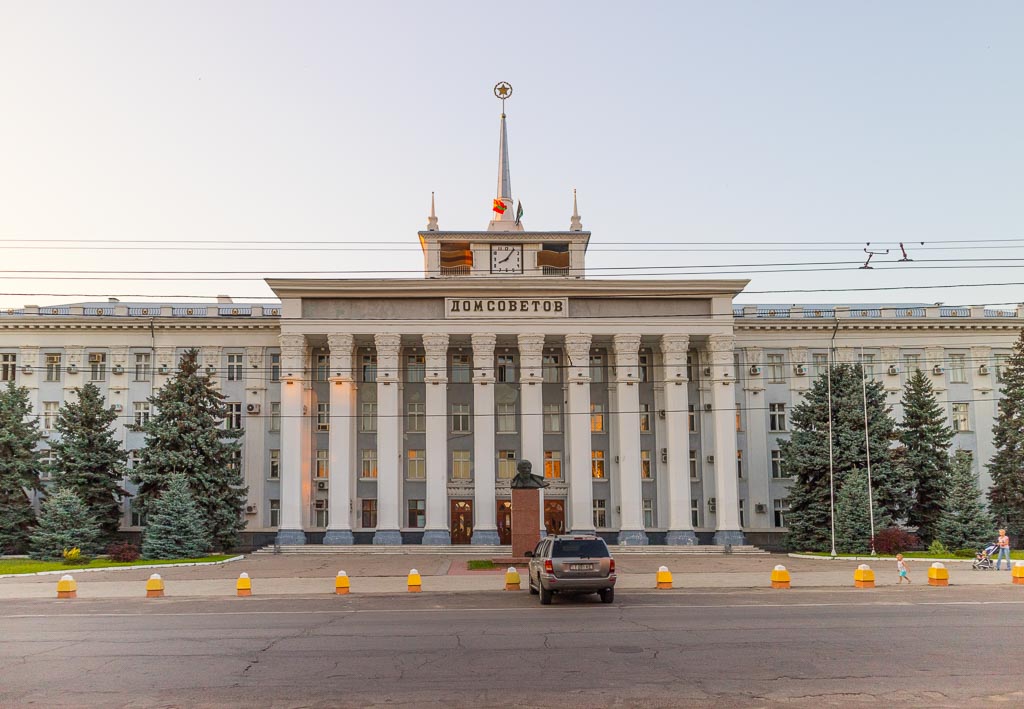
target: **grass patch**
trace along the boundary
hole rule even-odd
[[[149,560],[141,559],[134,562],[119,562],[101,558],[92,560],[89,564],[81,564],[67,565],[60,561],[45,561],[29,559],[0,559],[0,575],[9,574],[28,574],[46,571],[69,570],[74,569],[115,568],[152,565],[161,565],[181,563],[216,562],[231,558],[235,555],[217,555],[200,558],[184,559]]]
[[[496,567],[492,560],[470,560],[466,562],[467,564],[467,570],[492,570],[498,567]]]
[[[903,552],[904,557],[910,559],[942,559],[957,558],[953,552],[946,554],[935,554],[925,551],[917,551],[913,552]],[[797,552],[802,556],[825,557],[831,557],[831,554],[827,552]],[[1024,551],[1018,550],[1011,550],[1010,556],[1012,560],[1024,560]],[[839,558],[869,557],[869,554],[846,554],[840,553],[835,556]],[[894,559],[896,555],[888,555],[878,554],[878,558]],[[973,559],[973,557],[958,557]]]

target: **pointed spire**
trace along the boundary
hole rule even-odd
[[[438,231],[438,220],[435,211],[435,204],[434,193],[432,190],[431,197],[431,208],[427,228],[428,231]]]
[[[576,190],[574,187],[573,194],[573,214],[572,216],[569,231],[583,231],[580,215],[578,213]]]
[[[519,231],[523,229],[522,224],[516,224],[515,211],[511,188],[506,121],[506,116],[503,111],[500,120],[499,155],[497,192],[494,203],[503,203],[505,207],[504,211],[500,213],[495,209],[493,213],[493,218],[488,227],[488,231]]]

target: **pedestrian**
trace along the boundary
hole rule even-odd
[[[1000,570],[1001,561],[1005,557],[1007,564],[1007,569],[1011,571],[1010,552],[1010,542],[1005,529],[999,529],[999,535],[997,539],[998,549],[998,553],[995,570]]]
[[[911,581],[908,575],[907,567],[902,554],[896,554],[898,577],[898,585],[902,583],[905,578],[909,585]]]

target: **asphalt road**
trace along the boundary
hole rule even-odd
[[[5,601],[0,609],[0,706],[388,706],[429,707],[544,706],[822,706],[855,703],[877,706],[1024,706],[1024,590],[1019,587],[931,589],[925,586],[901,589],[622,593],[610,607],[591,597],[559,598],[547,608],[525,593],[438,594],[297,598]]]

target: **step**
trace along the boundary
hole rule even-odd
[[[469,555],[481,557],[511,555],[511,546],[479,545],[363,545],[335,545],[310,544],[306,545],[283,545],[276,548],[272,544],[256,550],[255,554],[369,554],[394,555]],[[665,545],[631,546],[608,545],[613,555],[663,556],[669,555],[726,554],[725,547],[718,545],[673,546]],[[739,545],[731,547],[730,553],[746,555],[768,555],[767,551],[751,545]]]

